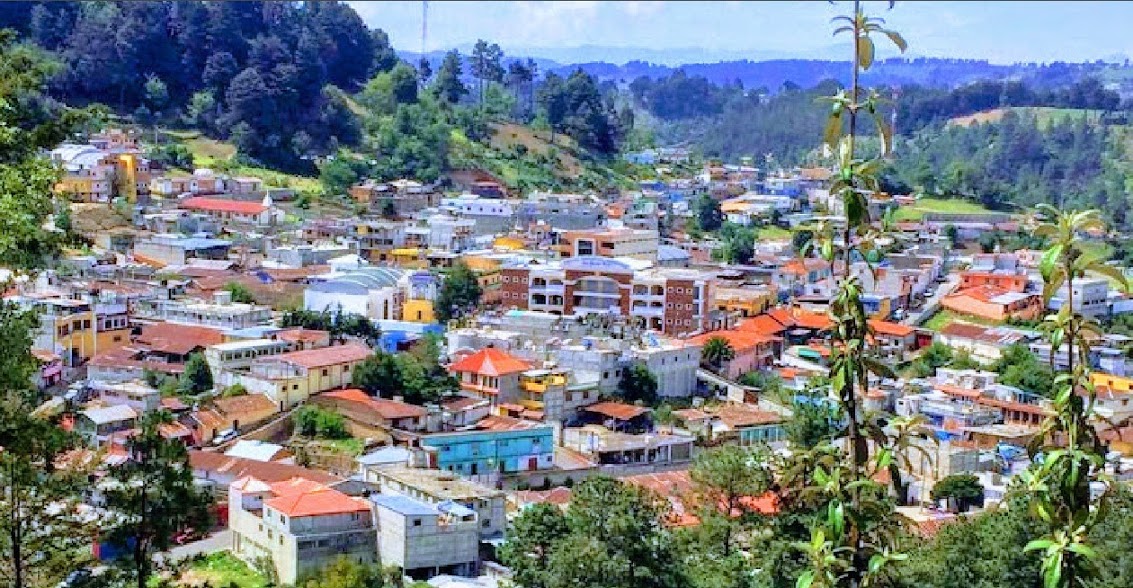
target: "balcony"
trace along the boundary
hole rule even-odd
[[[631,315],[649,317],[661,317],[664,313],[664,307],[637,306],[631,307]]]
[[[536,285],[532,284],[529,289],[529,292],[533,294],[556,294],[561,295],[565,294],[565,286],[561,285]]]

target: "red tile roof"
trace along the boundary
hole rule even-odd
[[[373,353],[371,349],[362,343],[352,342],[343,345],[291,352],[275,356],[275,360],[287,362],[309,369],[318,368],[364,360]]]
[[[210,480],[218,476],[231,476],[235,479],[250,476],[269,483],[285,481],[294,478],[299,477],[327,485],[333,485],[341,483],[343,479],[322,471],[299,466],[274,462],[261,462],[245,458],[226,456],[221,453],[196,450],[189,450],[190,465],[194,470],[203,471]]]
[[[262,213],[268,210],[261,202],[241,201],[218,198],[198,197],[191,197],[183,200],[178,204],[181,209],[217,212],[223,212],[254,215]]]
[[[499,349],[492,347],[488,347],[465,357],[450,366],[448,371],[460,373],[473,373],[486,376],[498,376],[521,372],[531,369],[531,365],[524,361],[514,357]]]
[[[566,506],[570,502],[572,495],[572,489],[560,486],[549,490],[537,491],[528,490],[526,491],[516,491],[514,494],[519,504],[522,505],[546,503],[561,507]]]
[[[477,422],[475,426],[478,430],[493,431],[508,431],[525,430],[537,427],[543,424],[539,423],[502,415],[491,415]]]
[[[759,425],[775,423],[782,421],[781,417],[775,413],[758,409],[750,406],[738,404],[727,404],[716,409],[714,413],[724,424],[732,428],[741,428]]]
[[[603,415],[620,420],[632,420],[650,411],[646,408],[621,403],[608,401],[606,402],[600,402],[583,408],[585,411]]]
[[[169,323],[155,323],[143,326],[141,334],[136,338],[136,342],[155,352],[182,355],[188,354],[196,349],[222,343],[224,339],[222,331],[213,328]]]
[[[399,401],[374,397],[359,389],[334,390],[321,395],[325,397],[364,405],[384,419],[393,420],[408,418],[418,418],[427,415],[428,411],[422,407]]]
[[[671,510],[667,518],[669,526],[694,526],[700,523],[699,517],[695,514],[699,500],[698,491],[687,469],[666,472],[635,475],[621,478],[623,482],[635,485],[649,490],[670,502]],[[733,517],[741,516],[746,512],[756,512],[764,514],[775,514],[778,510],[778,500],[774,494],[769,493],[756,497],[740,497],[739,506],[730,513]],[[719,508],[722,512],[726,507],[722,503]]]

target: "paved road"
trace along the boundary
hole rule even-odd
[[[949,275],[946,282],[939,284],[935,295],[927,298],[921,310],[909,314],[901,323],[912,326],[918,326],[936,312],[943,297],[953,292],[959,285],[959,277],[954,275]]]
[[[173,559],[180,559],[193,556],[199,554],[206,554],[229,549],[232,543],[230,531],[226,529],[217,532],[212,535],[201,540],[175,547],[169,551],[169,557]]]

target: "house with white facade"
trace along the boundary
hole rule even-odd
[[[308,479],[298,478],[269,484],[253,477],[244,477],[229,485],[228,527],[232,534],[231,552],[252,566],[270,560],[280,584],[295,585],[341,556],[364,565],[377,564],[376,534],[372,506],[366,499],[352,497]]]

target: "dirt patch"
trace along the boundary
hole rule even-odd
[[[98,234],[113,231],[119,231],[132,228],[130,222],[107,204],[97,203],[72,203],[71,208],[72,227],[74,231],[86,238],[93,240]]]
[[[568,175],[576,175],[582,172],[582,165],[573,154],[576,147],[571,139],[565,135],[555,134],[553,143],[549,132],[536,130],[529,127],[512,123],[493,123],[490,127],[492,131],[492,136],[490,142],[492,148],[501,151],[510,151],[520,144],[530,153],[546,156],[553,146],[557,152],[557,158],[562,170]]]
[[[996,108],[966,116],[951,118],[948,124],[951,126],[962,126],[966,127],[975,124],[979,124],[993,122],[999,122],[1009,109],[1005,108]]]

